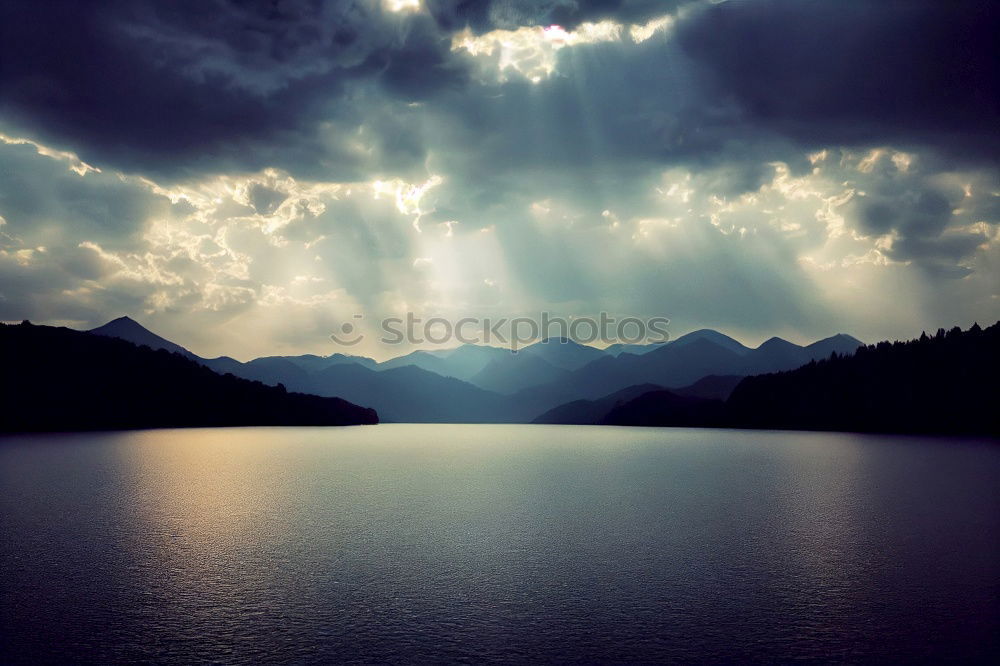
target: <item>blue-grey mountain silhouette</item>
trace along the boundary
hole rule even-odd
[[[517,353],[539,357],[553,366],[566,370],[576,370],[606,355],[605,351],[587,345],[581,344],[571,339],[563,337],[555,337],[544,339],[521,350]]]
[[[370,369],[357,364],[342,364],[329,367],[311,376],[301,389],[319,395],[337,395],[353,401],[374,406],[384,421],[403,422],[491,422],[511,420],[501,396],[454,378],[441,376],[413,365],[379,371]]]
[[[613,356],[617,356],[623,353],[628,353],[636,355],[641,355],[655,350],[664,344],[669,344],[665,341],[645,344],[641,343],[615,343],[608,346],[602,350],[607,354]]]
[[[749,353],[751,349],[731,337],[711,329],[701,329],[688,333],[666,343],[665,344],[672,346],[675,350],[698,341],[709,341],[738,355],[742,356]]]
[[[511,352],[500,348],[484,345],[465,344],[453,349],[435,350],[419,350],[379,363],[377,369],[390,369],[412,365],[443,376],[452,377],[468,381],[493,360],[507,356]]]
[[[566,381],[571,374],[569,370],[554,365],[540,355],[531,354],[524,350],[516,353],[507,352],[501,357],[495,359],[469,380],[478,387],[504,394],[511,394],[529,387]]]

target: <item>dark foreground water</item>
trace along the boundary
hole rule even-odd
[[[854,435],[547,426],[384,425],[375,427],[182,430],[0,438],[0,661],[413,661],[615,661],[690,660],[985,661],[998,653],[1000,622],[1000,444]]]

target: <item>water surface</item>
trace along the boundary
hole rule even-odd
[[[861,435],[517,425],[384,425],[375,427],[170,430],[0,437],[0,657],[5,661],[372,661],[817,660],[986,660],[1000,648],[1000,447],[997,443]]]

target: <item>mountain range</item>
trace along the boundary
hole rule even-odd
[[[1000,436],[1000,412],[997,408],[997,378],[1000,373],[1000,322],[982,330],[977,324],[964,332],[959,327],[907,342],[885,342],[859,347],[852,355],[833,355],[788,371],[760,374],[742,379],[725,400],[660,389],[613,394],[580,406],[574,413],[557,415],[572,418],[572,422],[640,426],[684,426],[848,431],[867,432]]]
[[[25,324],[0,326],[0,357],[5,381],[0,384],[0,431],[75,430],[167,427],[267,425],[354,425],[378,423],[376,411],[336,398],[289,392],[285,388],[218,373],[189,357],[182,348],[148,332],[128,325],[130,331],[143,338],[142,346],[110,336],[98,336],[63,328]],[[148,343],[159,346],[154,351]]]
[[[244,363],[230,357],[204,358],[155,334],[128,317],[121,317],[89,332],[96,335],[119,338],[140,345],[175,352],[217,372],[320,396],[334,396],[376,409],[383,421],[414,422],[532,422],[560,405],[581,401],[594,401],[638,385],[679,390],[678,394],[694,398],[725,398],[742,376],[792,369],[832,354],[850,354],[863,343],[848,335],[839,334],[804,347],[775,337],[753,349],[713,329],[698,330],[668,342],[648,345],[619,345],[603,350],[563,338],[546,339],[516,352],[496,347],[469,344],[446,350],[419,350],[380,363],[371,358],[341,354],[261,357]]]

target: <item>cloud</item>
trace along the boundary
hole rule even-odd
[[[852,221],[857,233],[864,237],[875,239],[880,252],[893,261],[912,262],[941,277],[963,277],[972,271],[964,262],[990,243],[994,228],[1000,225],[998,211],[975,205],[973,194],[982,202],[984,193],[995,192],[998,184],[995,172],[978,173],[975,178],[966,173],[937,170],[933,161],[928,165],[912,154],[885,149],[875,149],[866,154],[842,153],[839,164],[825,156],[816,161],[835,178],[841,178],[847,195],[841,207]]]
[[[287,198],[287,194],[259,183],[253,183],[248,190],[248,196],[250,203],[258,214],[268,215],[274,212]]]
[[[171,179],[232,171],[255,172],[272,166],[309,179],[362,180],[374,175],[415,177],[426,160],[449,148],[430,139],[457,118],[479,142],[507,144],[514,153],[493,155],[503,161],[537,161],[539,152],[567,161],[622,158],[673,164],[721,159],[757,164],[829,146],[894,145],[904,149],[932,148],[953,158],[989,160],[998,150],[994,121],[998,113],[996,15],[985,2],[834,3],[763,0],[735,3],[580,0],[466,2],[427,0],[420,11],[390,12],[379,2],[242,3],[223,0],[163,4],[143,1],[100,3],[3,3],[0,115],[9,132],[75,151],[85,160]],[[457,33],[468,28],[478,41],[503,38],[504,50],[517,42],[511,35],[531,36],[516,55],[503,56],[493,47],[494,68],[525,72],[527,79],[502,86],[473,77],[484,59],[454,45]],[[658,25],[671,16],[669,36],[636,43],[627,26]],[[608,44],[566,40],[606,24]],[[542,29],[555,23],[563,28],[547,36]],[[527,80],[550,78],[535,88]]]
[[[511,30],[524,26],[529,27],[558,25],[571,30],[583,23],[613,20],[619,23],[643,23],[649,19],[667,13],[686,2],[675,0],[485,0],[474,2],[463,0],[426,0],[427,8],[445,31],[453,32],[468,28],[478,34],[496,30]]]
[[[717,95],[735,99],[744,113],[742,121],[754,127],[770,129],[808,146],[891,144],[904,148],[931,146],[956,158],[994,161],[1000,144],[995,122],[1000,110],[1000,15],[989,0],[881,2],[800,2],[796,0],[759,0],[720,4],[693,15],[678,28],[677,39],[718,87]]]
[[[377,3],[334,2],[246,3],[230,1],[158,3],[143,1],[94,3],[13,1],[0,7],[0,25],[4,25],[0,47],[0,112],[11,134],[34,136],[49,145],[67,146],[88,160],[127,170],[171,176],[231,170],[255,171],[269,166],[351,180],[373,167],[392,171],[394,159],[379,160],[378,144],[358,147],[357,131],[365,124],[365,96],[388,90],[389,98],[412,102],[462,79],[461,63],[448,60],[449,41],[426,15],[399,16],[383,11]]]
[[[5,223],[2,228],[5,235],[19,241],[54,247],[66,244],[65,232],[70,228],[72,232],[105,244],[128,246],[142,231],[150,215],[170,216],[173,210],[169,200],[114,174],[91,169],[81,172],[79,159],[72,155],[61,155],[50,150],[46,155],[31,143],[8,143],[0,139],[0,168],[3,184],[0,193],[0,207]]]
[[[454,174],[421,181],[326,182],[301,180],[277,169],[166,185],[104,169],[77,173],[75,156],[59,156],[27,144],[3,144],[0,163],[15,167],[24,180],[0,183],[0,277],[0,319],[29,318],[91,326],[124,313],[138,317],[204,353],[228,353],[246,357],[275,351],[323,351],[329,344],[324,331],[360,312],[371,321],[411,311],[428,316],[511,316],[548,310],[562,315],[609,313],[673,318],[677,330],[707,325],[750,336],[782,332],[803,339],[839,330],[872,331],[888,310],[900,321],[917,321],[905,307],[926,309],[928,319],[956,309],[951,281],[978,295],[968,311],[987,312],[996,305],[988,298],[999,260],[994,181],[989,172],[942,171],[916,155],[885,149],[867,152],[831,151],[811,156],[812,171],[799,175],[783,163],[762,164],[752,186],[728,165],[649,169],[633,180],[608,181],[598,192],[565,171],[532,172],[490,183],[490,206]],[[876,199],[895,212],[884,219],[865,214],[867,199]],[[924,211],[922,202],[944,196],[950,206]],[[867,305],[885,300],[891,284],[892,299],[868,313]],[[867,291],[845,304],[860,282]],[[94,211],[123,211],[122,215],[95,215]]]

